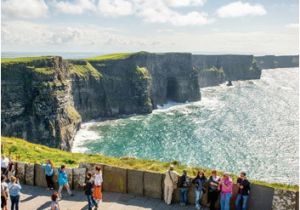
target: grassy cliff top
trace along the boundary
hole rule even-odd
[[[90,163],[99,163],[106,164],[119,167],[131,169],[143,170],[155,172],[164,172],[169,168],[170,163],[166,162],[162,162],[153,160],[147,160],[124,157],[120,158],[106,156],[98,154],[91,154],[73,153],[60,150],[37,144],[30,143],[22,139],[9,137],[1,137],[1,141],[3,148],[3,153],[7,156],[11,156],[12,159],[24,162],[31,163],[39,163],[44,162],[49,159],[53,161],[56,167],[59,167],[60,165],[65,164],[69,167],[78,167],[79,163],[83,162]],[[177,171],[181,173],[185,168],[190,176],[195,176],[198,170],[203,170],[208,177],[212,170],[198,167],[189,167],[180,164],[176,161],[171,162],[175,165]],[[288,185],[276,183],[270,183],[259,181],[252,180],[252,183],[254,183],[279,189],[286,189],[295,191],[299,190],[299,186],[295,185]],[[233,177],[236,181],[237,176],[233,175]]]
[[[141,54],[145,54],[148,52],[142,51],[138,52],[128,53],[116,53],[103,55],[94,57],[88,58],[85,60],[92,61],[98,61],[115,60],[119,60],[126,59],[133,55]]]
[[[26,57],[10,58],[1,58],[1,64],[8,64],[25,63],[29,63],[34,61],[50,59],[54,57],[52,56],[39,56],[35,57]]]
[[[98,71],[88,62],[85,64],[70,64],[70,70],[71,74],[77,75],[78,77],[82,77],[87,78],[89,75],[94,77],[96,79],[100,79],[102,76],[102,74]]]

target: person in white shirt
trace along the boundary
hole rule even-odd
[[[1,171],[3,175],[7,175],[9,162],[9,159],[3,155],[1,157]]]
[[[172,164],[169,169],[165,174],[164,185],[164,200],[167,205],[170,205],[172,200],[172,195],[175,188],[176,190],[179,175],[175,170],[174,172],[174,167]]]
[[[96,166],[95,168],[94,183],[93,198],[96,200],[98,204],[101,203],[102,199],[102,184],[103,180],[101,168],[100,166]]]

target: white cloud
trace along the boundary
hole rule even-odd
[[[54,5],[57,9],[60,12],[70,14],[81,14],[85,12],[86,11],[96,11],[96,7],[95,2],[94,0],[76,0],[73,2],[63,1],[55,2]]]
[[[206,0],[165,0],[166,3],[170,6],[174,7],[178,7],[195,6],[201,6],[205,4]]]
[[[259,4],[255,4],[251,5],[252,4],[245,2],[237,1],[224,6],[223,6],[217,10],[217,15],[222,18],[233,17],[252,16],[261,16],[266,14],[267,13],[263,5]]]
[[[133,14],[133,2],[125,0],[100,0],[98,4],[98,7],[101,13],[106,16],[124,16]]]
[[[30,19],[46,17],[48,11],[48,7],[44,1],[45,0],[21,0],[23,1],[17,0],[5,0],[3,1],[2,2],[2,11],[5,16],[17,18],[25,18]]]
[[[289,28],[298,29],[299,28],[299,24],[297,23],[289,23],[291,24],[287,24],[285,27]]]

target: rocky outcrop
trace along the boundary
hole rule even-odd
[[[192,60],[193,66],[199,73],[199,87],[210,86],[214,86],[221,83],[225,81],[247,80],[254,79],[259,79],[261,75],[261,70],[257,66],[254,57],[251,55],[193,55]]]
[[[259,56],[255,57],[257,65],[261,68],[264,69],[280,68],[284,68],[299,67],[299,55],[293,55],[281,56],[268,55],[264,56]]]
[[[73,98],[71,94],[71,86],[69,72],[61,57],[41,57],[30,60],[15,59],[11,61],[2,61],[1,79],[2,85],[1,94],[2,98],[1,105],[2,106],[1,113],[2,114],[1,123],[2,135],[20,137],[30,141],[58,148],[69,150],[72,145],[72,141],[81,121],[80,116],[74,108],[73,103]]]

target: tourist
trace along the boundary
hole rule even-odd
[[[60,210],[59,204],[58,201],[58,194],[59,193],[55,192],[51,195],[51,201],[52,199],[51,204],[51,210]]]
[[[96,201],[95,200],[92,195],[93,193],[93,187],[94,183],[92,179],[92,174],[89,172],[88,171],[86,178],[87,176],[87,180],[85,184],[84,183],[85,191],[85,195],[87,196],[88,204],[88,209],[91,210],[92,210],[92,209],[94,205],[96,210],[98,206],[98,205]]]
[[[232,180],[229,175],[229,173],[225,172],[227,173],[224,173],[223,177],[220,181],[219,183],[219,187],[221,191],[221,200],[220,204],[221,206],[221,210],[230,210],[230,201],[232,194],[233,184]]]
[[[177,187],[178,178],[178,174],[175,170],[174,172],[174,167],[172,164],[169,169],[165,174],[164,185],[164,200],[167,205],[170,205],[172,200],[172,196],[174,189],[178,188]]]
[[[207,180],[207,179],[204,174],[204,172],[198,171],[197,175],[193,180],[192,182],[195,186],[195,205],[196,209],[200,210],[202,208],[201,204],[201,200],[204,190],[204,186]]]
[[[58,172],[58,181],[59,187],[58,194],[61,199],[62,197],[62,196],[61,192],[64,186],[66,188],[69,195],[72,196],[73,196],[72,191],[71,193],[70,187],[68,181],[68,176],[66,172],[65,171],[65,165],[62,165],[59,171]]]
[[[8,187],[11,203],[11,210],[19,210],[19,206],[20,194],[21,187],[19,183],[19,179],[13,176],[11,177],[11,181],[8,185]]]
[[[210,177],[209,176],[208,183],[208,201],[210,204],[210,210],[214,210],[216,209],[215,206],[218,199],[219,193],[219,192],[218,188],[220,179],[217,175],[217,171],[215,170],[213,170]]]
[[[7,175],[8,171],[9,161],[9,159],[3,155],[1,157],[1,169],[2,175]]]
[[[102,201],[102,184],[103,180],[101,168],[100,166],[96,166],[95,169],[94,181],[94,185],[93,196],[94,198],[97,202],[99,205]]]
[[[1,177],[1,209],[4,210],[8,210],[7,206],[8,194],[8,184],[6,182],[6,177],[7,176],[3,175]]]
[[[187,177],[187,173],[186,170],[183,170],[183,174],[182,175],[179,179],[178,181],[178,185],[180,192],[180,205],[184,206],[187,205],[188,201],[188,189],[190,185],[190,180],[188,176]]]
[[[237,185],[239,189],[238,192],[235,203],[236,209],[237,210],[247,210],[248,206],[248,200],[250,192],[250,183],[247,178],[245,172],[241,172],[240,175],[240,176],[237,181]]]
[[[46,180],[48,189],[53,190],[54,188],[53,178],[54,172],[54,166],[51,160],[47,160],[45,164],[42,164],[43,169],[44,168]]]

